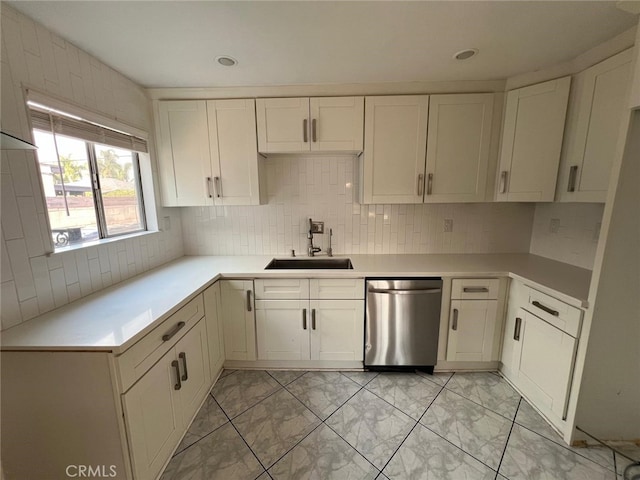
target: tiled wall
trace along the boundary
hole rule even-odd
[[[352,156],[329,157],[325,156],[271,156],[264,160],[267,177],[268,205],[248,207],[194,207],[182,209],[185,254],[261,254],[288,255],[292,249],[304,256],[306,250],[307,218],[325,222],[325,234],[315,236],[314,242],[323,249],[327,247],[329,228],[333,228],[333,246],[335,254],[366,253],[471,253],[529,252],[534,206],[524,204],[504,204],[362,205],[358,204],[358,159]],[[454,220],[452,233],[444,233],[444,219]]]
[[[567,204],[563,203],[548,203],[536,205],[531,240],[530,253],[539,255],[588,269],[593,268],[604,204],[580,203]],[[550,227],[552,219],[556,219],[560,222],[556,233],[552,232]]]
[[[46,240],[49,236],[45,220],[46,210],[42,197],[35,156],[21,151],[3,151],[1,165],[1,220],[2,224],[1,263],[1,325],[4,329],[182,255],[183,251],[179,211],[159,208],[158,214],[164,225],[164,217],[170,217],[171,230],[115,242],[77,251],[45,256]],[[30,138],[22,87],[28,86],[50,95],[152,132],[150,105],[142,89],[120,74],[2,2],[1,6],[2,48],[1,56],[2,130],[25,139]]]

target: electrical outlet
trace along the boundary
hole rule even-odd
[[[312,224],[312,233],[315,234],[324,234],[324,222],[319,222],[313,221]]]
[[[166,231],[170,231],[171,229],[171,219],[169,216],[165,216],[164,218],[163,216],[163,230]]]
[[[444,232],[452,232],[453,230],[453,219],[444,219]]]
[[[560,219],[554,218],[553,217],[550,221],[549,228],[549,232],[552,233],[558,233],[560,226]]]

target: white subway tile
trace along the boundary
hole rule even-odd
[[[22,301],[36,296],[36,292],[33,275],[27,252],[25,241],[22,239],[6,240],[6,247],[17,290],[19,300]]]
[[[32,319],[40,314],[37,298],[35,297],[20,302],[20,309],[22,317],[22,321],[26,321]]]
[[[14,281],[8,281],[6,282],[2,282],[0,296],[2,300],[0,312],[1,317],[0,322],[3,330],[11,327],[21,322],[22,318],[15,285]]]
[[[43,313],[53,309],[55,307],[48,266],[46,258],[42,256],[30,259],[31,269],[33,273],[33,278],[40,312]]]
[[[49,272],[50,281],[53,294],[53,298],[55,307],[57,308],[68,303],[69,301],[67,290],[67,286],[63,268],[57,268]]]

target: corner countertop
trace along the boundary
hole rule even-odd
[[[169,316],[219,278],[359,278],[380,276],[397,277],[428,276],[459,277],[482,276],[507,276],[517,279],[534,288],[540,289],[576,307],[586,308],[591,271],[531,254],[399,254],[395,255],[348,255],[354,265],[354,270],[263,270],[273,256],[187,256],[183,257],[1,332],[0,342],[2,351],[40,350],[69,351],[80,350],[103,351],[121,354]]]

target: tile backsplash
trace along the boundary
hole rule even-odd
[[[358,253],[484,253],[529,252],[534,206],[529,204],[486,203],[482,204],[362,205],[358,204],[358,159],[353,156],[281,156],[264,159],[267,178],[268,204],[259,206],[209,207],[191,207],[182,209],[182,220],[185,255],[208,254],[233,255],[255,254],[288,255],[293,248],[299,256],[306,253],[308,218],[325,222],[325,234],[314,236],[314,243],[324,250],[328,245],[329,228],[333,229],[332,247],[336,255]],[[453,220],[452,232],[444,232],[445,220]]]
[[[604,208],[604,204],[584,203],[545,203],[536,205],[530,249],[530,253],[543,256],[570,264],[589,269],[593,268],[598,239]]]

